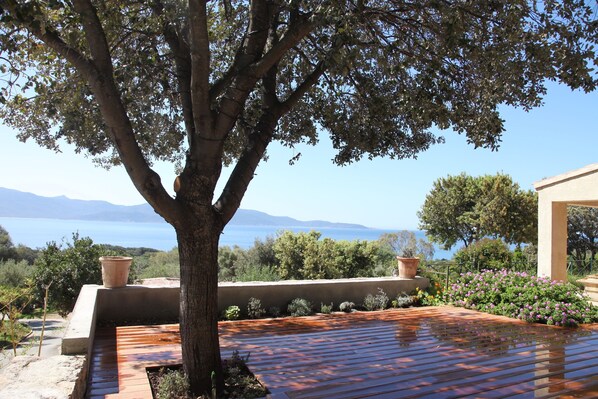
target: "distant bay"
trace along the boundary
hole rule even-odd
[[[126,247],[144,247],[167,251],[177,246],[176,237],[173,228],[166,223],[146,223],[103,221],[28,218],[0,217],[0,225],[4,227],[10,235],[14,244],[22,244],[32,248],[41,248],[51,241],[59,243],[64,239],[70,241],[73,232],[78,232],[81,237],[90,237],[95,243],[116,245]],[[315,230],[321,232],[323,237],[331,238],[337,240],[376,240],[384,233],[399,231],[401,229],[391,230],[360,228],[312,228],[288,226],[263,226],[229,225],[225,229],[220,239],[220,246],[238,246],[246,249],[252,247],[256,238],[264,239],[268,236],[275,236],[278,231],[285,230],[290,230],[295,232]],[[454,251],[447,251],[436,248],[434,259],[448,259],[452,258]],[[415,231],[417,238],[424,238],[425,234],[421,231]]]

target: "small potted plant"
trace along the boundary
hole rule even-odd
[[[434,249],[432,245],[423,239],[418,239],[413,231],[403,231],[396,233],[385,233],[378,239],[381,243],[397,254],[399,277],[411,279],[415,278],[418,266],[419,266],[420,258],[425,260],[433,258]]]
[[[103,256],[99,258],[101,263],[102,271],[102,276],[103,286],[106,288],[118,288],[125,287],[127,284],[130,267],[132,263],[132,258],[124,256]]]
[[[415,278],[419,264],[420,260],[416,255],[414,248],[407,247],[403,249],[400,255],[397,256],[398,264],[399,277],[402,278],[411,279]]]

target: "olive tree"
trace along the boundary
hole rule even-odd
[[[522,1],[359,0],[355,1],[269,0],[223,1],[177,0],[126,1],[120,0],[0,0],[0,71],[4,85],[0,97],[2,121],[19,130],[19,137],[58,151],[62,139],[105,166],[123,164],[140,195],[176,230],[181,268],[180,325],[184,368],[194,393],[211,391],[211,372],[215,370],[218,390],[222,388],[217,322],[217,259],[219,234],[234,215],[270,143],[275,140],[289,146],[302,142],[315,144],[319,133],[329,134],[337,151],[334,162],[343,165],[365,157],[409,158],[443,140],[430,128],[452,129],[477,146],[497,148],[504,127],[497,108],[502,104],[529,108],[540,105],[547,80],[557,80],[587,91],[595,89],[596,78],[592,73],[597,30],[594,9],[580,0],[557,2]],[[173,199],[151,166],[154,160],[171,160],[178,168]],[[221,192],[215,192],[224,164],[234,167]]]
[[[510,244],[531,243],[536,241],[537,233],[537,195],[529,190],[522,190],[517,183],[513,182],[510,176],[500,174],[475,177],[463,173],[455,176],[449,176],[436,180],[418,215],[420,219],[420,226],[432,241],[442,244],[445,249],[450,249],[458,242],[462,242],[466,248],[476,241],[486,237],[502,238],[506,242]]]
[[[7,230],[0,226],[0,261],[5,261],[11,259],[15,259],[16,251],[10,235]]]

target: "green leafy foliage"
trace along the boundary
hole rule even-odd
[[[0,286],[0,349],[8,345],[12,346],[13,353],[16,357],[16,348],[21,339],[31,330],[26,327],[21,325],[18,320],[22,317],[22,315],[33,299],[33,290],[31,286],[21,287],[12,287]]]
[[[391,249],[397,255],[408,258],[418,257],[424,261],[433,258],[434,254],[434,246],[426,240],[422,239],[417,239],[414,232],[405,230],[397,233],[385,233],[379,238],[379,242],[384,246]]]
[[[347,301],[343,301],[339,306],[339,310],[342,312],[349,313],[353,311],[355,307],[355,305],[353,302]]]
[[[454,260],[461,271],[479,271],[489,269],[495,270],[502,269],[510,269],[513,254],[505,243],[499,239],[494,239],[484,238],[473,243],[467,247],[461,249],[455,253]]]
[[[294,298],[288,306],[288,313],[293,317],[310,316],[313,312],[311,303],[307,300],[303,298]]]
[[[446,294],[445,299],[454,305],[533,322],[559,326],[575,326],[582,323],[591,323],[598,322],[598,307],[592,306],[577,287],[570,283],[551,281],[545,277],[531,276],[523,272],[511,272],[504,270],[498,271],[484,271],[480,273],[467,273],[462,275],[460,280],[453,284]]]
[[[378,288],[378,293],[375,295],[369,294],[364,298],[364,302],[363,304],[365,309],[369,311],[382,310],[386,309],[388,306],[389,299],[385,292],[380,288]]]
[[[225,309],[224,314],[225,315],[223,315],[225,319],[230,321],[239,319],[241,315],[241,311],[239,307],[235,305],[232,305]]]
[[[189,381],[182,370],[171,370],[161,369],[159,379],[159,383],[156,395],[157,399],[187,398],[190,387]]]
[[[575,274],[583,275],[588,273],[592,265],[596,262],[595,258],[598,253],[598,209],[589,207],[573,206],[568,206],[568,222],[567,251],[573,262],[573,270]]]
[[[169,251],[148,252],[141,256],[135,258],[135,265],[134,269],[139,279],[162,277],[171,277],[176,278],[180,277],[179,253],[176,248]]]
[[[63,315],[68,314],[73,308],[81,288],[85,284],[102,284],[101,267],[98,257],[109,254],[101,246],[96,244],[88,237],[80,238],[77,232],[72,237],[72,243],[68,242],[64,246],[51,242],[42,251],[35,263],[36,268],[33,277],[37,293],[37,302],[42,300],[45,287],[52,283],[49,298],[50,305]]]
[[[332,303],[328,304],[321,303],[320,310],[320,312],[324,314],[328,314],[332,313],[333,309],[333,303],[331,302]]]
[[[410,296],[403,292],[398,294],[396,298],[392,301],[391,306],[394,308],[403,308],[410,307],[413,303],[414,305],[414,299]]]
[[[448,250],[460,241],[467,247],[479,239],[489,236],[502,238],[506,243],[530,243],[536,241],[537,229],[537,196],[534,192],[521,190],[518,184],[513,182],[509,176],[500,174],[474,177],[462,173],[456,176],[449,176],[436,180],[421,209],[418,213],[421,227],[432,241],[442,244]]]
[[[321,233],[313,231],[306,233],[294,233],[290,231],[285,231],[276,238],[273,249],[275,256],[278,261],[275,266],[282,279],[291,279],[348,278],[373,276],[377,266],[382,264],[385,271],[394,261],[394,255],[378,241],[335,241],[327,238],[320,240]]]
[[[26,285],[33,272],[33,267],[25,260],[18,262],[12,259],[5,261],[0,261],[0,286],[13,287],[21,287]]]
[[[424,306],[437,306],[441,305],[445,303],[443,296],[444,292],[441,284],[430,279],[430,284],[427,288],[423,290],[418,287],[415,291],[415,295],[413,298],[413,303],[417,305]]]
[[[16,255],[16,251],[14,245],[10,236],[8,232],[0,225],[0,261],[5,261],[11,259],[15,259]]]
[[[280,276],[284,279],[308,279],[331,278],[339,277],[341,274],[334,263],[334,250],[331,240],[327,239],[320,241],[321,233],[313,231],[306,233],[302,232],[298,233],[294,233],[290,231],[285,231],[279,235],[274,244],[275,256],[279,262],[277,266]]]
[[[258,319],[263,317],[266,313],[265,309],[262,306],[261,300],[257,299],[258,298],[251,297],[248,302],[247,309],[247,314],[249,318],[254,319]]]
[[[264,241],[256,239],[253,246],[246,251],[238,246],[223,246],[219,248],[218,260],[219,266],[219,281],[278,281],[280,277],[274,266],[277,261],[275,258],[273,249],[274,239],[268,236]]]
[[[266,68],[240,89],[241,106],[233,106],[223,93],[234,80],[228,74],[240,73],[238,53],[247,45],[242,38],[256,9],[243,2],[207,3],[205,11],[210,17],[201,24],[209,34],[210,62],[203,74],[214,88],[205,95],[215,115],[228,111],[233,120],[225,132],[224,161],[236,160],[264,114],[277,115],[278,131],[275,137],[285,145],[317,141],[317,126],[331,134],[339,165],[367,156],[410,157],[443,140],[428,130],[433,126],[465,133],[469,141],[477,146],[497,147],[504,127],[497,108],[501,103],[528,108],[540,106],[546,80],[560,80],[577,89],[594,90],[597,81],[592,72],[596,34],[593,7],[577,1],[553,2],[543,5],[520,0],[508,2],[473,2],[455,5],[436,1],[401,5],[399,13],[394,2],[321,4],[317,2],[289,2],[273,5],[264,4],[266,15],[277,15],[271,22],[266,18],[262,38],[267,38],[269,29],[293,43],[275,52],[276,72]],[[119,102],[127,105],[127,117],[141,150],[148,159],[181,160],[185,154],[184,134],[192,134],[187,113],[190,100],[178,86],[190,80],[191,71],[180,69],[182,59],[190,62],[189,47],[172,44],[190,36],[190,9],[183,3],[169,3],[167,7],[146,7],[140,3],[111,4],[93,9],[102,28],[98,33],[84,24],[75,8],[52,2],[3,5],[0,22],[3,32],[1,44],[7,62],[1,63],[7,86],[1,93],[2,117],[9,125],[19,128],[23,138],[33,138],[48,148],[56,148],[60,137],[107,162],[117,162],[107,123],[101,118],[109,105],[96,101],[101,92],[93,83],[103,69],[89,70],[83,62],[90,52],[88,39],[98,53],[97,35],[104,35],[109,47],[110,75],[101,77],[117,83]],[[266,71],[275,84],[267,87],[277,99],[286,99],[297,93],[286,112],[274,113],[274,104],[264,102],[261,93]],[[250,43],[261,48],[256,54],[265,55],[266,40]],[[44,32],[51,32],[56,41],[50,41]],[[412,21],[426,20],[414,29]],[[373,18],[378,25],[372,29]]]
[[[230,358],[223,360],[223,371],[225,383],[224,397],[252,399],[266,397],[269,392],[261,384],[250,371],[247,365],[249,358],[249,352],[246,357],[241,357],[238,351],[234,350]]]
[[[276,281],[282,279],[352,278],[357,277],[384,276],[389,274],[396,265],[395,257],[390,246],[381,241],[337,241],[330,239],[321,239],[321,233],[314,231],[307,233],[301,232],[283,231],[275,238],[269,237],[264,241],[256,240],[253,247],[245,250],[237,246],[223,246],[219,248],[219,281]]]
[[[280,317],[282,314],[281,310],[280,308],[276,306],[271,306],[273,307],[268,308],[268,313],[271,317],[276,318]]]

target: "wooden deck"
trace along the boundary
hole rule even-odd
[[[425,307],[349,314],[220,323],[221,345],[224,358],[236,348],[243,355],[250,352],[249,367],[270,390],[272,398],[453,398],[460,397],[483,398],[598,398],[598,325],[570,329],[529,324],[509,319],[451,307]],[[181,363],[180,341],[177,324],[153,326],[133,326],[99,329],[96,334],[91,364],[88,398],[152,398],[145,367]]]

